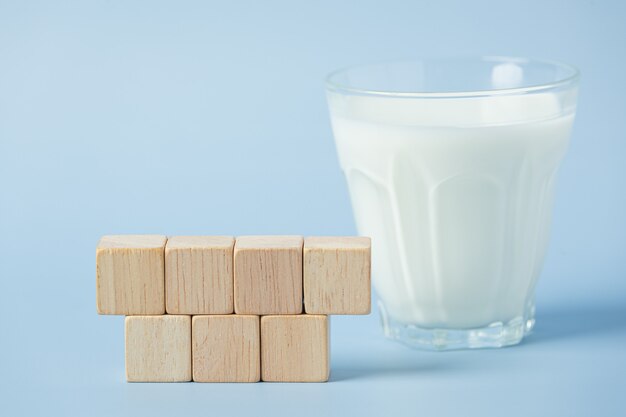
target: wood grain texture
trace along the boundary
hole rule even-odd
[[[194,316],[192,322],[192,336],[193,380],[197,382],[258,382],[260,378],[260,323],[259,316],[249,315],[211,315],[209,316]]]
[[[263,381],[280,382],[324,382],[328,380],[330,372],[329,325],[329,317],[322,315],[293,315],[289,316],[261,316],[261,377]]]
[[[165,313],[164,268],[164,249],[168,238],[160,235],[113,235],[102,237],[96,249],[96,288],[97,308],[98,314],[129,315],[157,315]]]
[[[169,238],[165,250],[165,280],[166,310],[168,314],[233,314],[233,256],[234,238],[222,236],[176,236]]]
[[[126,360],[126,374],[128,382],[183,382],[190,381],[192,377],[191,346],[191,317],[178,315],[164,315],[160,316],[127,316],[125,320]]]
[[[234,254],[234,306],[236,314],[253,314],[257,315],[278,314],[300,314],[302,310],[302,256],[303,238],[299,236],[243,236],[236,239]]]
[[[304,279],[304,307],[307,314],[369,314],[371,309],[371,239],[366,237],[307,237],[304,242],[304,264],[303,269]]]

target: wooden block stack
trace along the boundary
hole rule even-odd
[[[118,235],[103,237],[98,244],[96,259],[97,310],[99,314],[126,315],[126,375],[129,382],[257,382],[261,380],[277,382],[323,382],[328,380],[330,369],[328,314],[368,314],[370,310],[370,239],[361,237],[244,236],[236,238],[219,236],[181,236],[168,238],[156,235]]]

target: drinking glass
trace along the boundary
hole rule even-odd
[[[576,107],[578,72],[574,67],[557,62],[507,57],[464,57],[391,62],[359,66],[337,71],[327,77],[327,95],[337,151],[348,185],[358,232],[372,238],[372,272],[385,334],[412,346],[436,350],[467,348],[498,347],[519,343],[534,325],[534,292],[547,248],[554,190],[558,167],[567,149]]]

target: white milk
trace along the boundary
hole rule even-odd
[[[554,182],[559,163],[567,148],[573,114],[564,115],[556,95],[538,94],[476,98],[418,100],[361,96],[345,96],[329,93],[332,121],[340,161],[347,178],[359,233],[372,237],[373,252],[372,267],[375,288],[388,314],[395,320],[428,328],[477,328],[522,317],[532,298],[547,246]]]

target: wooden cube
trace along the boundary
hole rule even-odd
[[[167,240],[165,236],[155,235],[116,235],[102,237],[96,251],[96,288],[97,308],[98,314],[131,315],[156,315],[165,313],[164,276],[164,250]]]
[[[233,254],[234,238],[221,236],[178,236],[169,238],[165,250],[165,266],[166,308],[167,314],[228,314],[233,313]]]
[[[210,316],[194,316],[192,322],[192,340],[193,380],[197,382],[258,382],[260,378],[260,322],[258,316],[250,315],[212,315]]]
[[[293,315],[289,316],[261,316],[261,377],[263,381],[280,382],[323,382],[328,381],[330,370],[329,329],[329,318],[324,315]]]
[[[304,240],[304,307],[307,314],[369,314],[371,307],[371,242],[369,237],[309,237]]]
[[[234,253],[234,291],[235,303],[234,307],[237,314],[254,314],[258,315],[277,314],[300,314],[302,310],[302,256],[303,238],[298,236],[245,236],[236,238]]]
[[[178,315],[164,315],[160,316],[127,316],[125,320],[126,334],[126,374],[128,382],[181,382],[190,381],[192,376],[191,349],[191,317]]]

